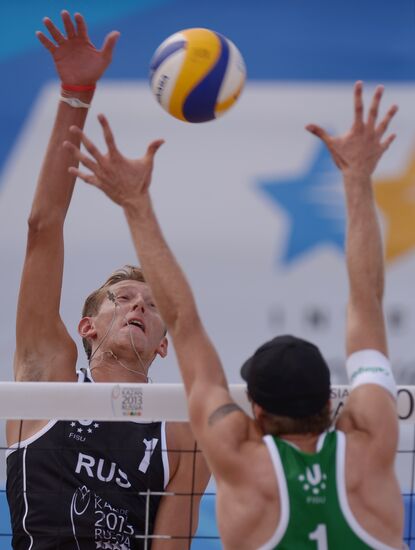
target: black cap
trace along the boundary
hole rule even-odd
[[[317,347],[308,341],[289,335],[276,337],[262,345],[243,365],[241,369],[241,376],[247,382],[248,392],[253,401],[262,407],[265,411],[277,415],[298,418],[303,418],[318,413],[326,404],[330,397],[330,372],[326,362]]]

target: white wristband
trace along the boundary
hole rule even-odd
[[[86,109],[90,108],[90,104],[85,103],[80,100],[80,99],[72,97],[65,97],[61,95],[60,100],[66,103],[72,107],[75,108],[86,108]]]
[[[397,390],[395,381],[388,358],[379,351],[370,349],[355,352],[349,356],[346,363],[346,367],[351,389],[352,390],[357,387],[364,384],[375,384],[381,386],[385,389],[390,392],[393,397],[397,398]]]

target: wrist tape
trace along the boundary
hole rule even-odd
[[[83,102],[78,98],[70,97],[66,97],[61,95],[59,99],[63,102],[67,103],[69,105],[74,108],[84,108],[89,109],[90,105],[90,104]]]

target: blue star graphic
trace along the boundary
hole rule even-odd
[[[290,227],[287,242],[281,260],[283,264],[289,264],[306,253],[326,244],[331,245],[343,252],[345,235],[345,215],[344,194],[341,182],[341,176],[334,164],[326,147],[321,144],[307,172],[295,178],[266,180],[259,181],[259,187],[271,200],[274,206],[279,209],[283,208],[290,218]]]

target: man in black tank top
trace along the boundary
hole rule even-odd
[[[181,550],[188,547],[188,540],[197,528],[198,506],[210,475],[200,453],[187,452],[196,448],[188,423],[102,422],[90,419],[71,422],[51,420],[9,421],[7,425],[8,452],[7,457],[7,495],[11,513],[14,550],[94,550],[100,548],[114,550],[150,548],[154,550]],[[65,140],[79,146],[79,138],[69,130],[72,125],[83,128],[96,84],[110,63],[118,32],[109,33],[100,51],[91,44],[85,22],[81,15],[62,12],[63,33],[46,17],[44,23],[51,37],[39,31],[37,37],[52,55],[62,87],[55,123],[41,171],[29,220],[28,242],[18,302],[14,371],[16,381],[76,381],[77,347],[59,316],[63,270],[63,226],[76,179],[67,169],[74,164],[74,155],[61,146]],[[104,284],[86,299],[79,328],[89,363],[87,374],[81,372],[78,381],[147,383],[149,367],[157,356],[165,357],[167,353],[165,326],[155,305],[150,289],[138,267],[126,266],[111,275]],[[143,159],[143,167],[151,174],[152,152]],[[186,496],[162,496],[164,491]]]
[[[37,434],[8,451],[7,456],[8,481],[7,492],[11,512],[14,537],[13,542],[15,548],[28,548],[36,542],[35,548],[42,549],[54,548],[58,542],[61,549],[78,547],[84,549],[107,548],[144,548],[142,539],[134,537],[153,532],[155,519],[161,496],[145,494],[149,490],[156,493],[163,493],[169,480],[169,470],[164,422],[106,422],[85,420],[71,422],[51,421]]]

